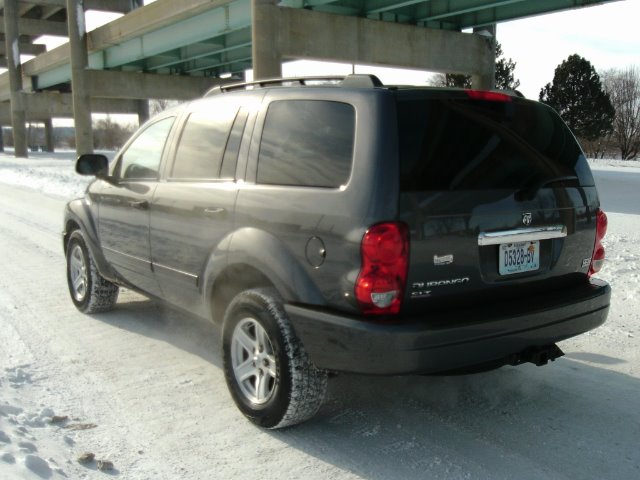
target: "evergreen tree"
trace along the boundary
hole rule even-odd
[[[604,90],[599,76],[589,61],[575,54],[560,64],[555,71],[553,82],[546,85],[540,92],[540,100],[555,109],[579,138],[591,141],[598,139],[611,132],[615,113],[608,94]]]
[[[495,86],[497,89],[512,90],[516,90],[520,85],[520,81],[514,78],[514,71],[517,64],[511,58],[507,59],[503,58],[503,52],[500,43],[496,42],[496,54],[495,77]]]
[[[447,87],[460,88],[470,89],[472,85],[471,82],[471,76],[466,75],[462,74],[446,74],[444,77],[443,86]]]

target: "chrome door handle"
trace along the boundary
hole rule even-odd
[[[226,209],[220,207],[218,208],[205,208],[203,213],[207,216],[212,217],[222,216],[225,212],[226,214]]]
[[[142,201],[133,201],[129,202],[129,205],[134,208],[141,210],[145,210],[149,208],[149,202],[145,200],[140,200]]]

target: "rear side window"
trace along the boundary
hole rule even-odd
[[[505,102],[449,98],[398,101],[398,119],[401,180],[402,191],[432,190],[497,189],[525,189],[529,187],[541,186],[553,181],[586,186],[595,184],[584,155],[569,129],[553,110],[539,103],[515,99]]]
[[[223,154],[238,107],[217,106],[210,111],[196,111],[189,116],[180,138],[170,178],[179,179],[217,179],[220,175]]]
[[[305,100],[285,100],[272,102],[269,106],[261,139],[256,182],[266,184],[336,188],[347,183],[350,175],[353,151],[355,123],[355,111],[352,105],[338,102]]]

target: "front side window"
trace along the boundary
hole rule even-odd
[[[159,166],[164,148],[169,132],[174,121],[174,117],[168,117],[150,125],[142,132],[137,137],[128,147],[121,156],[120,163],[120,178],[124,180],[153,180],[157,179]]]
[[[335,188],[346,185],[350,176],[353,151],[355,124],[355,111],[352,105],[330,101],[295,100],[272,101],[268,109],[261,140],[257,174],[257,183],[265,184]]]

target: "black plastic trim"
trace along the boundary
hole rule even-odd
[[[591,330],[604,323],[609,309],[611,291],[608,283],[595,279],[562,291],[548,292],[526,302],[515,301],[497,308],[490,304],[474,309],[428,313],[420,316],[378,319],[370,317],[349,316],[333,312],[322,311],[299,305],[286,305],[285,308],[296,331],[316,366],[329,370],[382,375],[417,373],[434,373],[468,367],[504,358],[534,347],[544,347]]]

